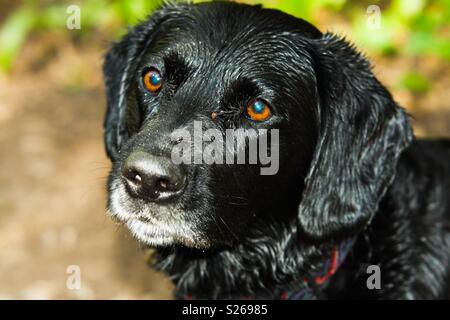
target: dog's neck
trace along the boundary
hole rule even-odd
[[[321,289],[325,288],[329,280],[337,270],[353,246],[354,240],[347,240],[335,245],[323,245],[319,246],[305,245],[295,234],[288,231],[277,241],[263,239],[230,249],[213,252],[204,252],[181,247],[157,251],[157,267],[163,271],[167,272],[176,286],[176,297],[182,299],[313,299],[320,296]]]

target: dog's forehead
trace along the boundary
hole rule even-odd
[[[185,6],[184,9],[177,11],[179,17],[185,17],[187,25],[202,31],[204,35],[210,35],[212,29],[219,31],[217,35],[219,39],[225,40],[228,33],[244,34],[251,31],[264,33],[272,31],[274,33],[289,32],[296,32],[306,37],[313,38],[319,37],[323,34],[314,26],[305,20],[293,16],[278,10],[270,9],[265,9],[258,5],[249,5],[239,4],[232,2],[211,2],[209,3],[202,3],[197,5]]]
[[[222,66],[228,64],[241,67],[253,64],[273,66],[277,59],[286,60],[286,55],[296,49],[295,45],[299,37],[312,38],[321,36],[320,32],[313,26],[305,21],[275,10],[262,9],[256,6],[248,6],[219,3],[211,3],[203,5],[194,6],[184,10],[178,10],[175,16],[170,19],[165,20],[154,37],[152,44],[149,49],[151,53],[164,56],[175,53],[188,61],[194,61],[198,63],[205,62],[221,61]]]

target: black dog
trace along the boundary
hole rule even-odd
[[[143,244],[156,248],[157,267],[168,273],[175,282],[177,298],[329,298],[422,299],[449,298],[450,292],[450,143],[446,141],[418,141],[413,138],[407,115],[393,100],[390,94],[376,79],[367,60],[345,41],[331,34],[323,34],[309,23],[275,10],[227,2],[164,5],[147,20],[134,28],[107,53],[104,71],[108,107],[105,122],[106,151],[114,163],[109,180],[109,212],[124,224]],[[195,121],[201,121],[203,129],[217,129],[225,135],[226,129],[279,129],[279,171],[273,175],[261,175],[261,160],[255,164],[174,164],[170,154],[179,141],[171,139],[172,132],[181,128],[193,133]],[[246,137],[246,146],[256,137]]]

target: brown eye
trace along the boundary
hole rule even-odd
[[[156,93],[161,89],[162,85],[162,77],[160,73],[157,70],[151,69],[144,74],[143,81],[146,88],[148,90],[153,93]]]
[[[260,122],[266,120],[270,118],[272,113],[270,108],[268,104],[264,101],[259,99],[255,99],[257,100],[253,100],[248,104],[247,109],[247,115],[251,120]]]

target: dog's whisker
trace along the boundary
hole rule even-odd
[[[237,235],[230,229],[232,228],[229,228],[227,224],[223,219],[221,216],[219,216],[217,217],[221,220],[223,224],[234,238],[238,241],[239,241],[239,237],[237,237]]]

